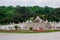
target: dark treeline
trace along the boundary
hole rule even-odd
[[[41,18],[41,19],[50,21],[54,21],[59,22],[60,20],[60,8],[52,8],[47,6],[43,7],[36,6],[30,7],[31,6],[23,7],[22,7],[18,5],[16,7],[10,6],[0,6],[0,24],[12,23],[15,22],[16,23],[21,22],[25,22],[27,20],[35,20],[33,19],[37,16],[40,16]]]

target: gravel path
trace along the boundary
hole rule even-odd
[[[10,34],[6,33],[0,33],[0,40],[60,40],[60,32],[54,32],[52,33],[38,33],[34,34],[36,33],[28,34],[12,34],[8,33]]]

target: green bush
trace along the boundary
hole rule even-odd
[[[31,30],[34,28],[32,27],[28,28]]]
[[[16,25],[14,26],[15,30],[18,30],[18,26]]]

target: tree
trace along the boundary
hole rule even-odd
[[[31,30],[34,28],[32,27],[28,28]]]
[[[42,18],[40,19],[46,20],[47,19],[49,21],[54,21],[59,22],[60,20],[60,8],[52,8],[47,6],[43,7],[35,6],[31,7],[33,6],[29,6],[25,7],[25,6],[22,7],[18,5],[16,7],[10,6],[0,6],[0,24],[4,24],[12,22],[13,24],[13,22],[17,23],[20,22],[24,22],[28,20],[31,20],[32,17],[33,19],[37,16],[40,16]]]
[[[18,26],[16,25],[14,26],[15,30],[18,30]]]

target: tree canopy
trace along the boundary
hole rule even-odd
[[[25,7],[25,6],[22,7],[18,5],[16,7],[10,6],[0,6],[0,24],[4,24],[12,22],[13,24],[13,22],[17,23],[20,22],[24,22],[28,20],[35,20],[30,18],[33,18],[37,16],[40,16],[42,18],[40,19],[46,20],[47,19],[49,21],[54,21],[59,22],[60,20],[60,8],[52,8],[47,6],[43,7],[35,6],[31,7],[33,6],[29,6]]]

